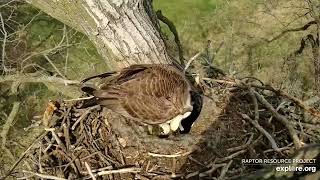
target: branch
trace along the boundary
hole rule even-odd
[[[108,175],[118,173],[137,173],[141,171],[141,168],[131,167],[133,168],[126,168],[114,170],[109,170],[103,171],[96,173],[97,176]]]
[[[272,106],[265,98],[255,91],[254,92],[254,93],[258,100],[271,112],[273,116],[283,124],[288,130],[290,134],[293,141],[294,145],[296,149],[300,149],[301,148],[301,144],[299,139],[297,133],[291,123],[283,116],[276,112],[276,111]]]
[[[67,79],[60,71],[54,64],[49,57],[45,54],[43,55],[45,58],[51,65],[56,71],[59,75],[65,79]]]
[[[290,100],[296,104],[296,105],[310,113],[312,115],[316,117],[320,118],[320,112],[318,111],[314,108],[309,106],[304,103],[299,99],[293,96],[292,96],[281,90],[277,90],[270,86],[266,86],[252,85],[252,87],[254,87],[271,91],[275,93],[276,95],[285,97],[286,98]]]
[[[1,56],[2,67],[5,72],[8,72],[9,69],[6,66],[5,58],[6,54],[5,47],[6,49],[7,34],[8,36],[6,29],[5,30],[5,25],[1,12],[0,13],[0,17],[1,25],[4,37],[3,39],[2,50],[2,58]]]
[[[41,140],[47,135],[47,131],[45,131],[41,133],[32,143],[20,156],[18,160],[11,166],[10,170],[6,173],[5,174],[2,178],[1,176],[0,179],[5,179],[9,176],[11,175],[12,171],[16,168],[26,155],[33,147],[36,144]]]
[[[6,137],[8,133],[10,128],[13,124],[13,122],[19,110],[19,109],[21,102],[16,101],[16,102],[13,103],[13,106],[10,114],[2,128],[1,134],[0,134],[2,138],[2,148],[4,148],[6,144]]]
[[[317,22],[315,21],[311,21],[309,22],[303,26],[298,28],[288,29],[284,31],[283,31],[278,35],[269,40],[266,41],[269,42],[269,43],[274,41],[282,37],[286,34],[290,32],[294,32],[307,30],[311,25],[317,24]]]
[[[24,173],[28,173],[34,175],[32,176],[36,176],[42,179],[42,178],[45,179],[60,180],[67,180],[67,179],[54,176],[50,175],[42,174],[29,171],[27,171],[23,170]]]
[[[320,118],[320,112],[318,111],[314,108],[309,106],[304,103],[299,99],[290,95],[283,91],[279,89],[279,90],[274,89],[273,87],[269,85],[267,86],[263,86],[252,84],[249,85],[256,88],[257,88],[271,91],[275,93],[276,95],[285,97],[295,103],[295,104],[309,113],[314,116]],[[225,81],[227,80],[220,80],[208,78],[204,78],[202,79],[207,80],[223,84],[227,84],[238,87],[243,87],[243,85],[237,83],[237,82],[231,80]]]
[[[249,116],[245,114],[241,114],[242,118],[249,121],[253,126],[257,129],[268,139],[271,144],[272,147],[275,151],[279,152],[280,150],[277,145],[274,139],[264,128],[260,126],[258,122],[256,120],[252,120]]]
[[[37,72],[38,73],[15,74],[13,75],[2,76],[2,78],[0,75],[0,83],[5,82],[14,81],[18,81],[24,83],[47,83],[64,84],[65,86],[70,85],[76,85],[80,84],[80,82],[75,80],[70,80],[57,77],[53,76],[41,75],[41,74]]]
[[[172,33],[173,33],[176,44],[177,44],[178,50],[179,55],[180,63],[182,66],[185,66],[183,54],[183,51],[181,43],[179,37],[178,33],[175,26],[173,22],[171,21],[166,17],[162,14],[161,10],[158,10],[156,13],[157,16],[159,20],[160,20],[167,25]]]

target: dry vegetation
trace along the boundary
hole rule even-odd
[[[59,22],[54,22],[58,27],[49,23],[54,20],[38,11],[34,12],[22,8],[26,5],[18,1],[8,1],[0,5],[0,42],[1,46],[0,107],[2,151],[1,156],[1,177],[9,178],[76,179],[186,179],[255,179],[294,178],[298,177],[315,179],[320,177],[319,172],[314,174],[295,172],[282,173],[275,171],[274,165],[247,165],[240,163],[244,158],[261,158],[265,159],[284,158],[316,159],[320,163],[320,124],[319,99],[317,91],[317,74],[315,49],[319,47],[319,18],[317,1],[308,0],[294,1],[288,0],[279,2],[271,0],[261,1],[240,1],[224,2],[216,1],[216,8],[201,9],[209,14],[198,22],[196,17],[188,29],[181,20],[177,25],[185,57],[195,55],[186,62],[190,74],[196,78],[204,87],[206,96],[201,115],[189,134],[178,134],[167,139],[160,139],[147,134],[144,126],[133,123],[98,106],[86,107],[86,99],[76,99],[81,96],[76,86],[81,78],[103,70],[98,61],[99,57],[84,37]],[[54,26],[41,36],[35,21],[40,21],[40,28]],[[30,17],[21,22],[16,20],[21,17],[21,11],[32,12]],[[48,96],[55,100],[50,102],[46,107]],[[17,122],[29,121],[19,127]],[[169,14],[175,24],[178,19]],[[202,33],[191,32],[193,27]],[[300,164],[290,164],[294,166],[304,166]],[[41,123],[46,126],[36,127]],[[320,168],[317,162],[316,169]]]

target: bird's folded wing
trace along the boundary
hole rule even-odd
[[[178,110],[170,101],[163,97],[156,97],[148,95],[141,94],[129,95],[123,96],[123,94],[109,94],[108,95],[106,91],[102,91],[100,95],[104,95],[98,98],[98,103],[126,117],[148,124],[158,124],[163,123],[173,118],[179,114]],[[98,90],[95,94],[97,98],[99,95]]]

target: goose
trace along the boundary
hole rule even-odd
[[[81,81],[81,90],[89,95],[93,95],[97,103],[125,117],[142,123],[148,125],[158,125],[161,129],[160,135],[168,135],[172,132],[176,132],[179,128],[182,132],[184,129],[180,122],[190,116],[193,111],[195,111],[194,106],[195,103],[194,98],[198,91],[186,77],[182,70],[178,69],[176,66],[168,64],[136,64],[122,69],[117,72],[109,72],[87,78]],[[101,78],[102,82],[99,86],[95,86],[85,83],[93,78]]]

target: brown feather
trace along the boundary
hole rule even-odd
[[[180,114],[185,113],[185,108],[187,100],[190,96],[191,85],[183,73],[172,65],[148,64],[142,64],[138,65],[133,65],[123,69],[119,73],[107,74],[111,76],[103,80],[103,84],[91,93],[97,98],[98,103],[126,117],[148,124],[160,124],[170,120]]]

